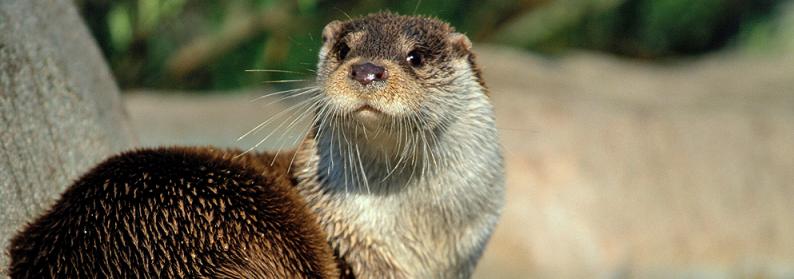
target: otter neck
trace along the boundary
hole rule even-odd
[[[438,130],[424,130],[403,128],[397,132],[385,132],[368,128],[351,123],[345,123],[334,127],[324,127],[327,134],[320,128],[313,147],[318,155],[318,169],[325,170],[325,173],[318,173],[323,179],[326,190],[341,193],[359,195],[386,195],[398,193],[421,184],[424,180],[448,169],[452,162],[448,156],[462,152],[462,147],[446,143],[444,138],[437,136]]]

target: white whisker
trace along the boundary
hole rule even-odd
[[[244,134],[237,138],[237,141],[239,141],[251,134],[256,132],[272,121],[287,113],[288,113],[296,108],[304,105],[312,101],[316,98],[320,98],[320,96],[316,96],[302,101],[280,112],[273,115],[272,116]]]
[[[299,79],[289,79],[287,80],[275,80],[265,81],[261,82],[264,84],[275,83],[285,83],[304,82],[309,80]]]
[[[308,86],[310,87],[305,87],[299,88],[280,91],[270,93],[257,97],[253,99],[249,100],[249,102],[253,102],[273,96],[278,95],[291,93],[296,92],[303,90],[309,91],[314,90],[318,90],[318,88],[314,86]],[[302,92],[297,94],[291,95],[285,98],[292,98],[292,96],[294,96],[305,93],[306,92]]]
[[[307,116],[306,112],[311,112],[312,110],[317,108],[317,106],[322,105],[319,103],[313,103],[307,108],[305,112],[302,113],[288,124],[288,126],[284,129],[286,130],[279,139],[282,143],[279,147],[271,163],[271,167],[274,164],[277,157],[281,151],[283,147],[283,140],[285,135],[290,131],[291,131],[294,126],[298,121],[298,120],[302,119]]]
[[[356,149],[356,154],[358,158],[359,165],[361,173],[363,177],[363,180],[366,187],[367,193],[367,194],[371,194],[370,192],[370,188],[368,183],[368,179],[362,163],[361,157],[359,149],[358,144],[355,145]]]
[[[257,148],[269,138],[284,125],[287,121],[281,121],[283,122],[273,129],[268,135],[258,142],[253,146],[247,150],[237,156],[241,156]],[[277,114],[282,114],[286,112],[292,111],[296,108],[305,106],[308,104],[310,107],[316,103],[311,103],[312,99],[308,99],[299,103],[299,104],[292,107]],[[241,138],[246,136],[254,131],[259,129],[267,124],[264,123],[275,119],[275,116],[274,116],[259,125],[241,137]]]
[[[247,72],[264,72],[283,73],[301,74],[305,74],[303,73],[294,71],[282,70],[263,69],[248,69],[244,71]]]

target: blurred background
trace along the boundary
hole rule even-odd
[[[205,90],[222,90],[261,86],[262,80],[286,78],[284,73],[256,74],[241,74],[241,70],[264,68],[303,72],[308,77],[316,62],[319,32],[328,21],[385,10],[408,14],[430,15],[446,20],[477,43],[501,45],[549,56],[558,56],[577,49],[594,50],[633,59],[652,62],[691,57],[729,49],[753,52],[782,51],[794,41],[794,35],[786,28],[792,25],[791,12],[783,1],[771,0],[738,1],[734,0],[706,0],[698,1],[674,0],[630,0],[420,1],[330,1],[308,0],[284,1],[262,0],[222,1],[192,0],[83,0],[78,2],[89,26],[110,63],[121,88],[155,88]]]
[[[250,148],[274,130],[278,134],[257,147],[261,149],[286,148],[296,143],[306,128],[300,114],[278,114],[296,103],[288,100],[249,101],[268,93],[311,84],[321,29],[327,22],[383,10],[434,16],[449,22],[472,39],[487,82],[491,90],[507,161],[508,201],[502,220],[478,268],[476,278],[794,278],[794,54],[794,2],[765,0],[601,0],[453,1],[334,1],[76,0],[78,6],[113,71],[141,145],[204,144]],[[272,117],[279,118],[259,133],[238,141],[237,137]],[[297,118],[296,125],[275,126]],[[251,72],[247,69],[278,70],[270,72]]]

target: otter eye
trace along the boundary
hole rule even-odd
[[[423,60],[423,58],[421,54],[416,50],[411,50],[406,57],[406,61],[410,63],[413,67],[418,67],[422,66]]]
[[[338,59],[343,60],[346,58],[350,50],[349,46],[345,43],[340,43],[337,48],[337,55]]]

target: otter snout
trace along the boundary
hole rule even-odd
[[[374,81],[385,81],[388,77],[388,73],[385,68],[368,62],[367,63],[352,65],[350,72],[350,78],[353,79],[366,86],[367,85]]]

